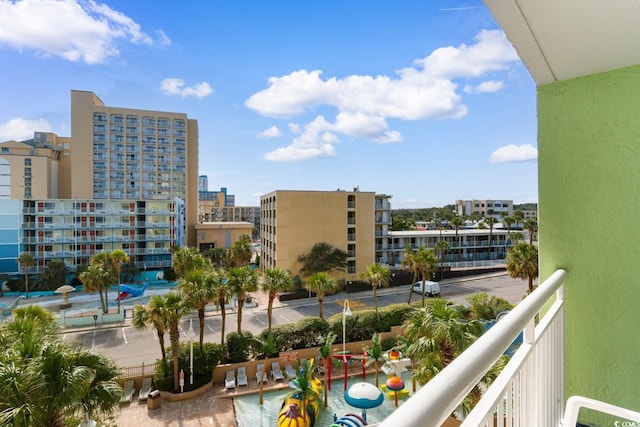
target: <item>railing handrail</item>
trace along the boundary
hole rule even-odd
[[[468,348],[412,397],[381,423],[380,427],[408,426],[438,426],[442,424],[477,383],[512,343],[530,321],[542,308],[562,285],[567,274],[564,270],[560,269],[555,272],[527,297]]]

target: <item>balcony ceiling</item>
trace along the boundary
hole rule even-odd
[[[541,85],[633,65],[640,64],[640,0],[483,0],[499,24],[503,29],[537,84]]]

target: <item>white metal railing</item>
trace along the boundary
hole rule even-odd
[[[535,290],[442,371],[379,425],[385,427],[440,426],[455,410],[465,397],[523,331],[523,342],[503,371],[465,420],[463,426],[509,427],[528,426],[559,426],[564,407],[564,280],[567,274],[564,270],[557,270]],[[555,294],[556,299],[536,327],[535,318]]]

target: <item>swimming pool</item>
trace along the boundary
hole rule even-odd
[[[269,427],[277,425],[277,417],[284,398],[289,390],[264,392],[264,406],[259,406],[259,397],[257,393],[234,398],[234,403],[238,427]],[[317,427],[330,426],[334,422],[333,414],[341,417],[348,413],[355,413],[360,415],[362,411],[347,404],[343,397],[343,377],[332,378],[332,388],[329,392],[328,399],[328,407],[322,410],[316,423]],[[386,396],[383,404],[378,407],[366,411],[368,424],[380,423],[396,409],[394,400]],[[411,372],[404,372],[402,377],[409,390],[411,389]],[[362,376],[348,379],[348,387],[354,383],[362,381]],[[388,377],[382,372],[379,376],[379,383],[383,385]],[[375,385],[374,374],[369,374],[366,381]],[[409,398],[404,397],[398,400],[400,405]],[[413,395],[410,391],[409,396]]]

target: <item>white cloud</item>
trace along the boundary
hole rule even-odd
[[[302,69],[283,76],[268,78],[268,87],[254,94],[246,100],[245,106],[264,116],[287,119],[305,114],[320,106],[328,106],[337,109],[334,123],[330,125],[332,132],[379,142],[397,142],[402,140],[402,134],[389,128],[388,119],[413,120],[438,119],[460,119],[468,113],[458,89],[457,79],[473,80],[480,79],[486,74],[506,70],[519,58],[501,30],[483,30],[475,37],[475,44],[437,49],[430,56],[414,61],[413,66],[398,70],[395,77],[383,76],[353,75],[342,78],[334,77],[323,79],[320,70],[309,71]],[[496,91],[502,88],[503,83],[497,80],[489,80],[476,85],[469,83],[467,88],[475,93]],[[328,150],[317,150],[318,155],[326,155]],[[278,159],[286,157],[297,160],[296,156],[281,155]],[[266,158],[274,157],[272,152]],[[295,141],[287,150],[296,145]]]
[[[104,63],[109,57],[120,55],[116,44],[117,39],[123,39],[132,43],[150,45],[154,43],[153,38],[141,30],[140,25],[122,13],[114,10],[105,4],[93,1],[61,0],[0,0],[0,43],[22,51],[26,49],[31,50],[42,56],[57,56],[72,61],[80,61],[90,64]],[[159,34],[161,44],[166,44],[169,40],[163,32]]]
[[[537,158],[537,150],[532,144],[525,144],[521,145],[509,144],[511,145],[504,146],[494,151],[490,158],[490,163],[522,162],[536,160]]]
[[[166,78],[161,83],[160,88],[162,93],[166,95],[177,95],[184,98],[186,97],[193,96],[201,99],[213,93],[213,90],[207,82],[202,82],[190,87],[185,87],[184,79],[176,78]]]
[[[268,129],[264,130],[264,131],[259,133],[258,136],[260,138],[265,138],[269,139],[272,138],[276,138],[282,135],[281,131],[279,130],[277,126],[273,126]]]
[[[19,141],[33,138],[34,132],[38,131],[43,132],[52,132],[52,127],[45,119],[35,119],[11,118],[7,123],[0,123],[0,141],[13,140]]]
[[[323,116],[318,116],[313,121],[306,125],[300,136],[296,137],[290,145],[286,147],[282,147],[268,153],[264,156],[266,160],[280,162],[306,160],[321,157],[335,157],[335,150],[334,145],[340,142],[336,135],[332,131],[333,126],[325,120]]]
[[[496,92],[500,90],[504,87],[504,82],[500,81],[490,80],[489,81],[485,81],[475,86],[469,85],[465,85],[464,90],[465,93],[473,94],[474,93],[487,93]]]

